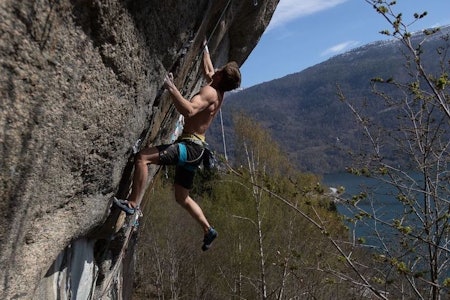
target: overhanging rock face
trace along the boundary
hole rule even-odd
[[[208,1],[204,0],[170,1],[142,0],[17,1],[5,0],[0,3],[0,66],[1,70],[0,153],[0,210],[2,215],[0,227],[1,299],[95,298],[93,290],[86,291],[86,286],[95,286],[99,268],[106,268],[95,263],[100,251],[97,241],[109,236],[116,226],[111,225],[110,200],[114,194],[127,194],[134,148],[167,141],[173,132],[177,114],[170,106],[170,101],[161,89],[164,76],[169,71],[174,72],[177,85],[187,98],[200,87],[200,46],[205,37],[209,39],[209,47],[216,66],[232,59],[242,64],[256,44],[267,25],[279,0]]]

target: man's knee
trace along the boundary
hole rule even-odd
[[[177,195],[175,195],[175,199],[178,204],[182,206],[184,206],[186,202],[186,198],[181,197]]]
[[[138,153],[138,155],[137,153],[134,159],[134,162],[135,168],[139,169],[146,168],[147,168],[147,164],[148,164],[144,158],[142,154]]]
[[[187,190],[176,184],[175,185],[174,189],[175,191],[175,199],[177,203],[183,206],[185,206],[187,202],[188,196],[189,198],[189,193]]]
[[[135,162],[136,164],[140,164],[145,162],[144,155],[143,156],[142,152],[138,152],[135,156]]]
[[[144,165],[157,163],[158,152],[156,148],[146,148],[142,150],[135,155],[135,164],[138,165]]]

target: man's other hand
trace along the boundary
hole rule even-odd
[[[173,81],[174,80],[173,75],[172,73],[168,73],[165,77],[164,82],[164,88],[168,89],[169,90],[175,89],[176,87]]]

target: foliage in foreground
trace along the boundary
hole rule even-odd
[[[252,121],[243,116],[236,122],[241,137],[244,155],[237,165],[237,169],[227,168],[198,183],[192,197],[199,201],[207,216],[220,235],[208,252],[200,252],[202,233],[198,226],[173,200],[170,180],[161,180],[148,194],[149,200],[144,212],[147,217],[140,231],[135,299],[289,299],[299,297],[303,299],[324,299],[354,297],[367,292],[350,284],[353,275],[341,276],[347,267],[345,261],[330,242],[330,238],[346,243],[347,233],[338,214],[315,176],[299,173],[293,170],[267,134]],[[325,232],[320,230],[302,214],[329,229]],[[278,197],[285,199],[289,205],[282,201]],[[203,179],[201,174],[196,178]]]
[[[364,109],[357,105],[357,99],[346,98],[341,92],[341,98],[354,114],[365,135],[364,140],[371,150],[360,154],[359,165],[349,169],[353,173],[377,179],[379,184],[388,187],[384,195],[377,194],[372,190],[364,190],[350,199],[345,199],[355,215],[350,220],[354,223],[365,223],[370,229],[370,245],[373,250],[378,274],[375,279],[383,288],[384,293],[391,298],[424,299],[441,299],[449,296],[450,276],[450,229],[449,225],[450,173],[450,122],[449,63],[450,37],[446,35],[442,36],[442,44],[436,50],[423,47],[424,41],[413,42],[408,26],[426,16],[426,12],[414,14],[414,20],[410,22],[400,13],[394,13],[396,1],[366,0],[392,26],[391,30],[384,30],[382,33],[398,39],[403,44],[404,61],[403,76],[376,77],[372,81],[372,87],[383,110],[391,112],[395,117],[394,122],[388,126],[375,117],[364,113]],[[391,149],[397,158],[407,158],[410,164],[405,166],[388,159],[390,155],[385,149]],[[423,58],[427,52],[431,52],[435,63],[439,63],[440,68],[430,68]],[[440,29],[424,30],[425,38],[434,38]],[[389,203],[401,208],[394,212],[384,208]]]

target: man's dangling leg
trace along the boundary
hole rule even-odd
[[[204,234],[203,244],[201,248],[204,251],[208,250],[211,246],[212,243],[218,235],[216,230],[210,226],[202,210],[198,204],[189,196],[189,190],[185,188],[178,184],[175,184],[175,194],[176,200],[181,206],[187,210],[190,214],[201,226],[203,228]]]
[[[175,192],[175,196],[176,200],[183,208],[187,210],[192,217],[200,224],[204,232],[207,233],[210,227],[211,227],[204,214],[201,208],[189,195],[189,190],[185,188],[178,184],[174,185]]]

